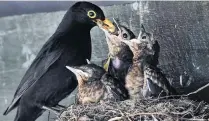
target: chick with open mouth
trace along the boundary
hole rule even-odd
[[[127,45],[120,40],[128,40],[132,39],[136,37],[132,31],[126,27],[118,24],[114,19],[114,24],[116,27],[116,31],[113,33],[111,33],[105,30],[103,30],[105,33],[107,43],[109,51],[108,57],[105,61],[104,59],[103,65],[106,71],[108,71],[108,73],[116,78],[124,85],[125,83],[125,77],[129,68],[132,63],[133,54]]]

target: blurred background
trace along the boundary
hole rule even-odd
[[[137,35],[138,35],[140,24],[144,24],[145,28],[148,32],[152,32],[154,34],[154,38],[159,42],[161,48],[159,60],[160,64],[159,66],[179,92],[184,93],[190,92],[207,83],[209,78],[208,74],[209,70],[209,2],[206,1],[202,2],[188,1],[182,2],[178,1],[174,2],[162,1],[149,2],[145,1],[96,1],[98,2],[93,2],[101,7],[108,18],[115,18],[120,20],[120,24],[128,27]],[[6,116],[1,115],[11,101],[14,93],[25,72],[42,46],[54,32],[66,11],[75,1],[66,1],[40,2],[42,1],[30,2],[25,1],[23,2],[7,2],[1,1],[0,4],[0,117],[1,121],[12,121],[16,115],[16,110],[13,111]],[[106,58],[108,50],[103,32],[96,27],[92,29],[91,33],[93,49],[92,56],[92,61],[99,64],[102,59]],[[61,103],[67,106],[74,101],[74,95],[71,95]],[[37,121],[48,121],[48,112],[46,111]],[[53,120],[54,115],[50,113],[50,120]]]

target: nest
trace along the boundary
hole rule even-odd
[[[148,120],[157,121],[167,121],[188,120],[199,120],[208,119],[209,117],[209,105],[203,102],[197,102],[190,100],[186,98],[176,99],[166,99],[160,98],[162,99],[157,99],[135,100],[129,100],[118,102],[101,102],[96,104],[76,105],[72,105],[65,111],[59,116],[59,121],[142,121]]]

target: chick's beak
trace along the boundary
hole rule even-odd
[[[82,71],[78,69],[68,66],[65,67],[76,75],[76,78],[81,78],[81,73]]]
[[[129,45],[129,47],[132,52],[135,51],[135,45],[136,45],[133,41],[123,40],[123,44],[124,42],[128,47]]]
[[[116,28],[113,24],[109,19],[105,18],[105,20],[97,19],[96,18],[95,22],[99,27],[100,28],[106,30],[111,33],[114,33],[116,30]]]
[[[130,47],[132,45],[131,41],[125,40],[121,41]]]
[[[82,84],[85,80],[86,82],[87,77],[89,76],[88,73],[85,72],[80,69],[78,68],[80,67],[76,68],[68,66],[65,67],[70,70],[70,71],[74,73],[77,79],[79,84]]]

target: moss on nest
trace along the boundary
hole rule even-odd
[[[136,100],[128,100],[120,102],[103,102],[96,104],[76,105],[72,105],[65,111],[59,116],[59,121],[94,121],[92,120],[99,121],[134,121],[143,120],[164,121],[189,120],[194,120],[205,119],[209,118],[209,105],[203,102],[196,102],[185,98],[177,99],[166,99],[160,98],[162,99],[158,99]]]

